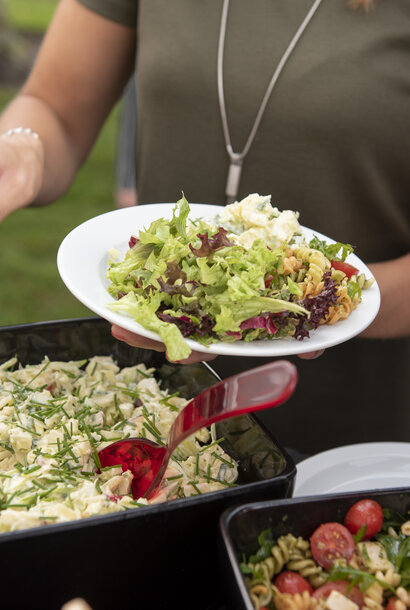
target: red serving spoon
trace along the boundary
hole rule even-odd
[[[169,432],[167,443],[163,446],[144,438],[131,438],[114,442],[98,453],[102,468],[121,464],[123,471],[129,470],[133,473],[132,490],[134,499],[152,496],[160,485],[171,455],[178,445],[190,435],[201,428],[227,418],[280,405],[292,395],[297,383],[297,368],[287,360],[279,360],[228,378],[206,389],[190,401],[177,416]]]

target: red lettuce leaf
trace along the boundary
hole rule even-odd
[[[225,247],[229,247],[235,245],[226,237],[227,231],[222,227],[220,227],[217,232],[210,239],[207,232],[203,234],[198,234],[197,237],[202,241],[200,248],[194,248],[191,243],[189,246],[190,250],[198,257],[204,257],[208,256],[213,252],[221,248]]]

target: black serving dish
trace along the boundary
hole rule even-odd
[[[181,608],[219,608],[223,590],[216,565],[218,524],[219,515],[229,507],[253,501],[290,497],[292,493],[296,469],[292,459],[252,415],[244,415],[217,423],[218,435],[224,437],[224,449],[238,461],[240,474],[237,487],[204,495],[128,511],[60,524],[0,534],[0,572],[2,576],[2,607],[17,610],[29,607],[57,610],[67,601],[81,596],[96,610],[123,608]],[[191,365],[169,364],[161,353],[132,348],[112,337],[109,324],[98,317],[39,323],[0,328],[0,364],[16,354],[23,365],[38,363],[47,355],[52,360],[82,359],[95,355],[112,355],[121,367],[143,362],[148,366],[155,367],[162,386],[189,398],[220,379],[205,362]]]
[[[262,530],[271,529],[274,540],[287,533],[308,538],[321,523],[336,521],[342,523],[347,510],[357,501],[364,498],[371,498],[379,502],[382,507],[389,508],[404,515],[410,510],[410,487],[391,489],[295,498],[252,503],[224,511],[220,519],[219,544],[219,556],[221,572],[225,585],[225,601],[227,610],[254,610],[240,567],[243,556],[255,553],[258,548],[257,539]]]

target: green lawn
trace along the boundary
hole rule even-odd
[[[50,21],[57,4],[57,0],[3,0],[4,4],[6,20],[11,27],[25,32],[42,33],[45,29]]]
[[[49,206],[41,208],[29,208],[15,212],[0,224],[1,263],[0,268],[0,326],[46,320],[66,319],[86,315],[94,315],[77,301],[66,288],[59,276],[56,264],[57,250],[64,236],[77,225],[94,216],[113,209],[114,167],[115,142],[117,122],[117,109],[115,109],[105,126],[92,153],[69,192],[59,201]],[[0,90],[0,111],[11,95],[11,91]]]

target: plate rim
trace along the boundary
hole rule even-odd
[[[313,455],[303,460],[296,465],[297,473],[296,473],[293,497],[302,497],[306,495],[321,495],[337,493],[335,490],[313,491],[299,491],[311,478],[336,465],[343,464],[343,458],[349,457],[352,460],[361,458],[382,457],[392,456],[393,457],[408,457],[410,462],[410,442],[402,441],[374,441],[365,443],[354,443],[332,448]],[[349,490],[343,489],[340,493],[348,492]],[[326,464],[325,469],[323,466],[324,459]]]
[[[268,341],[263,340],[251,342],[240,341],[232,342],[218,342],[205,346],[189,338],[184,339],[193,351],[214,355],[264,357],[278,357],[294,355],[331,347],[347,341],[361,333],[372,323],[380,308],[380,290],[376,280],[371,288],[370,303],[372,307],[371,314],[358,325],[352,325],[351,317],[338,323],[349,322],[347,333],[340,332],[340,326],[324,325],[312,332],[310,338],[303,341],[286,338]],[[132,332],[138,333],[146,338],[162,342],[158,334],[145,329],[129,316],[111,311],[107,306],[111,298],[107,290],[107,302],[103,306],[97,300],[97,304],[79,289],[67,270],[68,253],[72,243],[92,226],[95,230],[101,224],[108,225],[113,218],[137,217],[132,221],[139,225],[136,229],[141,230],[151,223],[152,219],[145,224],[140,211],[148,211],[148,216],[158,218],[166,213],[169,217],[176,203],[155,203],[151,204],[140,204],[136,206],[109,211],[86,220],[71,230],[62,240],[57,253],[57,268],[63,282],[71,293],[89,309],[112,324],[116,324]],[[207,209],[212,216],[223,206],[203,203],[189,203],[193,217],[203,216]],[[373,273],[357,255],[351,254],[350,259],[365,272],[367,277],[374,279]],[[331,243],[336,240],[301,224],[302,231],[307,231]],[[125,244],[132,231],[126,229],[126,222],[124,222],[124,238],[120,243]],[[108,252],[113,244],[104,245],[104,255],[108,257]],[[326,338],[326,334],[330,334],[330,338]],[[355,315],[356,309],[351,315]]]

